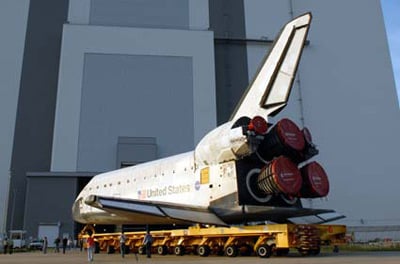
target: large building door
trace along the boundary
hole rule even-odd
[[[43,239],[46,236],[48,240],[48,246],[51,247],[55,247],[54,241],[59,235],[59,225],[57,224],[39,224],[38,231],[38,237],[39,239]]]

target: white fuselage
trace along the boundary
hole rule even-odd
[[[234,162],[229,162],[222,166],[220,165],[202,166],[196,165],[193,151],[121,169],[96,175],[84,188],[78,196],[75,202],[73,210],[74,218],[80,222],[93,223],[109,222],[111,216],[114,222],[124,222],[124,219],[119,219],[102,210],[86,204],[84,201],[90,196],[95,195],[136,200],[158,202],[176,204],[206,208],[210,205],[210,201],[236,191],[236,179],[234,171]],[[225,175],[220,177],[221,173]]]

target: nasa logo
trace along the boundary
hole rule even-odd
[[[200,183],[201,182],[197,181],[195,183],[195,189],[197,192],[200,188]]]

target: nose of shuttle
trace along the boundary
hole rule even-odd
[[[83,206],[82,202],[82,198],[78,198],[73,204],[72,209],[72,215],[74,220],[78,222],[83,223],[85,222],[83,218],[82,217],[82,206]]]

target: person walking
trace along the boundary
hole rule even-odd
[[[95,242],[93,237],[89,234],[89,236],[86,241],[88,257],[88,261],[91,262],[93,261],[93,255],[95,246]]]
[[[9,239],[8,244],[8,248],[9,254],[12,254],[13,252],[14,247],[14,243],[13,239]]]
[[[122,230],[120,237],[120,252],[123,259],[124,257],[126,248],[125,250],[125,247],[126,237],[123,231]]]
[[[8,245],[9,245],[7,236],[6,238],[4,238],[3,242],[4,254],[7,254]]]
[[[79,240],[79,245],[81,253],[83,251],[83,247],[84,241],[81,237]]]
[[[57,237],[54,242],[55,246],[55,252],[58,253],[60,252],[59,247],[60,247],[60,243],[61,241],[59,237]]]
[[[69,250],[73,250],[72,249],[74,246],[73,240],[71,236],[70,235],[67,241],[67,245]]]
[[[146,252],[147,258],[151,258],[151,249],[153,241],[153,238],[149,231],[147,231],[146,235],[145,235],[143,243],[146,249]]]
[[[43,254],[47,254],[48,240],[46,235],[43,240],[43,246],[42,251],[43,249]]]
[[[62,239],[62,242],[63,254],[65,254],[68,241],[68,239],[69,238],[65,237]]]

